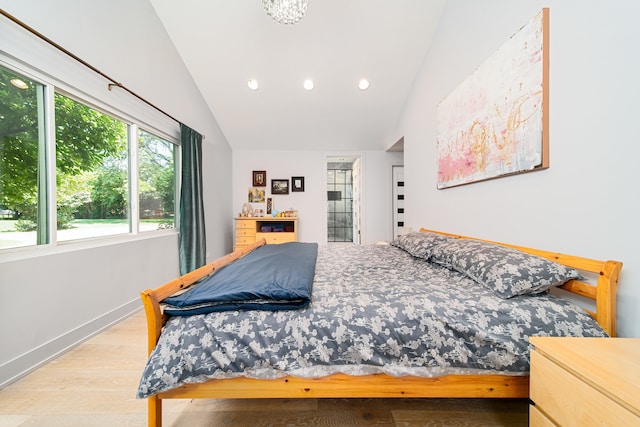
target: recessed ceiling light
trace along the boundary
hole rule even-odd
[[[258,81],[254,79],[250,79],[248,82],[248,87],[252,90],[256,91],[259,87]]]
[[[314,84],[312,80],[310,79],[306,79],[303,84],[305,90],[309,91],[313,89],[314,88]]]
[[[360,90],[364,90],[363,91],[368,89],[370,85],[370,82],[366,79],[361,79],[359,82],[358,86]]]
[[[10,80],[10,83],[14,86],[20,89],[26,89],[29,87],[27,83],[17,78],[14,78]]]

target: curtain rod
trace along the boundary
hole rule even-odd
[[[105,73],[85,61],[76,55],[36,30],[7,12],[4,9],[0,8],[0,13],[7,18],[24,29],[56,48],[83,65],[111,82],[107,86],[110,92],[114,86],[122,89],[136,98],[179,124],[183,123],[173,116],[136,93]],[[204,140],[204,135],[201,136]]]

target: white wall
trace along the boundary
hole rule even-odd
[[[415,229],[424,227],[600,259],[615,259],[625,262],[618,292],[618,335],[640,337],[640,253],[638,249],[640,208],[640,169],[637,164],[640,153],[640,79],[640,58],[636,55],[640,34],[637,18],[640,14],[640,3],[632,0],[599,1],[555,0],[516,2],[509,0],[449,0],[433,45],[424,62],[398,128],[398,136],[405,136],[406,222]],[[436,191],[436,106],[444,98],[523,25],[539,12],[542,7],[550,7],[550,169],[444,190]]]
[[[233,150],[233,212],[236,217],[247,200],[247,191],[252,185],[252,170],[267,170],[267,197],[270,197],[270,187],[271,179],[289,179],[293,176],[305,176],[305,191],[272,196],[275,210],[281,211],[292,207],[298,211],[299,219],[299,241],[327,244],[327,202],[326,169],[328,156],[359,155],[362,160],[362,244],[392,239],[391,198],[392,194],[391,165],[401,165],[403,161],[402,153],[391,153],[370,151],[330,153],[318,151],[273,151]],[[264,207],[264,204],[254,204],[255,208]]]
[[[142,239],[116,238],[77,244],[71,243],[55,248],[39,248],[0,254],[0,387],[70,346],[141,307],[139,292],[172,279],[179,274],[177,233],[168,232]],[[18,2],[0,0],[0,7],[120,82],[127,87],[206,136],[203,146],[208,259],[220,257],[232,246],[229,219],[233,214],[231,208],[231,188],[220,184],[231,180],[231,149],[150,5],[147,1],[129,1],[89,2],[78,0],[47,2],[28,0]],[[177,127],[176,123],[159,114],[146,110],[129,95],[118,89],[107,91],[107,82],[22,30],[5,18],[0,17],[0,50],[28,63],[86,93],[124,111],[135,109],[152,125]]]

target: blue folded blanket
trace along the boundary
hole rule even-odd
[[[164,313],[171,315],[180,315],[184,316],[218,311],[241,310],[276,310],[297,309],[305,307],[310,303],[318,247],[317,243],[290,242],[281,244],[272,244],[261,246],[238,260],[218,270],[187,291],[180,295],[163,299]]]

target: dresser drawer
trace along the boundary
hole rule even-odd
[[[248,237],[255,238],[255,236],[256,232],[254,228],[237,228],[236,231],[236,236],[239,237]]]
[[[239,219],[235,221],[235,226],[237,230],[240,229],[252,229],[255,233],[256,221],[253,219]]]
[[[531,351],[531,358],[530,396],[536,407],[552,421],[559,425],[566,426],[577,426],[604,425],[617,426],[638,425],[638,417],[602,393],[580,379],[571,372],[558,365],[537,351]]]
[[[255,242],[256,240],[255,236],[242,236],[236,235],[235,244],[237,246],[246,246],[251,244]]]
[[[555,427],[557,425],[550,420],[541,412],[535,407],[537,406],[530,405],[529,410],[529,427]]]
[[[296,237],[295,233],[283,232],[270,232],[266,233],[256,232],[256,240],[260,240],[260,239],[264,238],[267,244],[277,244],[296,241]]]

